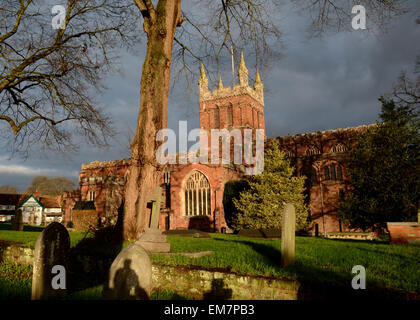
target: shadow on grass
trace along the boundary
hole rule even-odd
[[[292,267],[297,273],[299,277],[300,286],[298,292],[298,300],[338,300],[342,301],[346,300],[416,300],[420,299],[420,293],[411,292],[384,287],[375,283],[366,282],[366,289],[353,289],[351,284],[352,278],[357,275],[349,272],[348,276],[319,268],[305,265],[296,265]],[[351,266],[348,267],[351,271]]]
[[[350,240],[334,239],[325,239],[326,241],[339,242],[343,244],[373,244],[388,245],[388,243],[379,241]],[[392,256],[397,258],[401,260],[401,264],[418,264],[419,262],[418,257],[408,257],[400,254],[396,252],[392,252]],[[358,246],[357,250],[368,252],[365,254],[369,255],[371,253],[383,255],[385,259],[389,256],[391,252],[384,250],[382,250],[376,246],[374,250],[369,248]],[[401,246],[412,246],[409,244],[391,244],[396,247]]]
[[[79,242],[76,246],[70,249],[69,260],[69,274],[68,289],[70,294],[79,291],[93,288],[105,284],[107,280],[109,271],[113,261],[120,252],[123,246],[123,210],[124,204],[123,202],[118,210],[118,216],[117,223],[113,226],[100,229],[94,233],[94,237],[86,237]]]
[[[416,300],[420,299],[420,293],[416,293],[384,287],[377,284],[368,282],[365,289],[360,289],[356,290],[352,288],[351,281],[356,274],[350,273],[353,266],[349,266],[349,271],[348,275],[341,272],[335,272],[319,266],[305,265],[297,261],[295,265],[283,269],[289,273],[296,274],[296,279],[301,283],[298,292],[298,300],[340,300],[344,299],[359,300],[363,299],[398,300]],[[253,250],[262,255],[271,266],[277,268],[282,268],[280,264],[281,258],[281,251],[270,246],[245,240],[237,240],[215,239],[213,240],[240,243],[250,246]],[[378,253],[378,250],[359,249],[373,252]],[[401,256],[402,260],[408,257]],[[384,251],[379,253],[387,254]]]

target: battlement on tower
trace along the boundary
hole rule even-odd
[[[253,87],[249,86],[248,79],[248,68],[247,70],[242,53],[241,58],[240,66],[238,70],[238,75],[239,83],[234,85],[233,87],[229,86],[224,87],[221,78],[219,78],[219,83],[217,88],[212,91],[208,87],[208,79],[205,73],[204,66],[202,65],[199,81],[198,80],[199,88],[199,102],[202,103],[202,102],[215,100],[242,95],[248,95],[254,99],[264,107],[263,83],[261,81],[259,73],[257,68],[256,75],[256,79]]]

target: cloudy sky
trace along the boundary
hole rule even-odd
[[[292,12],[280,21],[280,27],[284,34],[281,50],[283,57],[271,64],[270,68],[260,74],[265,87],[265,109],[266,133],[269,137],[362,125],[376,122],[380,111],[379,96],[388,93],[402,71],[412,72],[416,56],[420,54],[420,25],[416,25],[414,17],[398,19],[390,24],[386,32],[369,32],[362,30],[327,35],[322,38],[310,39],[305,31],[307,27],[302,21],[307,21],[307,17]],[[129,128],[135,129],[140,98],[139,93],[141,69],[145,51],[144,46],[138,46],[133,53],[122,52],[122,73],[111,74],[104,81],[107,87],[101,97],[103,107],[114,120],[114,124],[119,133],[108,149],[100,149],[81,143],[79,152],[65,155],[50,153],[35,153],[27,160],[0,153],[0,186],[5,184],[16,186],[22,192],[30,182],[34,176],[43,175],[50,177],[63,176],[71,179],[76,183],[81,164],[97,160],[113,160],[128,157],[127,149]],[[168,111],[169,118],[168,127],[177,130],[179,120],[188,120],[188,129],[199,128],[198,100],[195,96],[175,88],[170,96]],[[255,66],[244,54],[251,78],[255,76]],[[231,76],[224,80],[225,85],[231,85]],[[217,84],[211,82],[210,87],[215,88]]]

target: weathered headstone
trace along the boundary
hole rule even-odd
[[[282,221],[282,226],[281,249],[281,265],[284,267],[292,265],[295,263],[295,229],[296,221],[295,212],[295,208],[292,204],[288,203],[284,208],[283,212]]]
[[[149,298],[152,287],[152,265],[148,254],[142,246],[137,241],[127,246],[117,257],[116,257],[111,266],[108,280],[103,290],[103,295],[104,299],[115,300],[148,300]]]
[[[23,225],[24,227],[23,220],[23,216],[22,211],[23,210],[19,209],[15,212],[15,214],[12,225],[12,229],[16,231],[23,231]]]
[[[67,260],[70,244],[70,238],[67,230],[61,223],[53,222],[44,229],[38,238],[35,247],[33,271],[32,288],[32,300],[49,299],[56,299],[65,296],[67,292],[66,287],[66,282]]]
[[[145,232],[139,236],[138,243],[145,249],[151,253],[162,253],[170,251],[170,244],[166,242],[166,235],[162,234],[162,230],[158,228],[161,204],[165,199],[162,195],[162,189],[159,187],[155,187],[155,192],[151,195],[150,199],[152,202],[152,213],[150,223],[150,228],[146,228]]]

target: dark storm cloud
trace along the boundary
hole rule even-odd
[[[261,74],[265,90],[265,107],[266,133],[268,137],[293,134],[373,123],[377,120],[380,107],[377,97],[390,91],[402,70],[412,71],[416,57],[420,52],[420,25],[416,25],[413,19],[404,18],[397,21],[390,27],[387,33],[368,33],[363,30],[330,35],[320,38],[308,40],[305,31],[307,19],[303,16],[290,15],[281,18],[281,28],[284,33],[283,46],[278,48],[283,54],[283,58],[272,63],[269,69],[262,70]],[[0,157],[0,185],[7,184],[19,187],[22,192],[35,175],[64,176],[76,181],[81,164],[93,161],[113,160],[127,157],[128,133],[136,128],[140,98],[140,79],[145,50],[144,44],[129,54],[122,51],[121,68],[122,74],[114,73],[104,80],[107,89],[98,97],[101,106],[112,119],[118,133],[115,138],[109,141],[110,145],[108,149],[95,148],[80,139],[80,152],[66,155],[34,153],[26,162],[15,158]],[[183,85],[176,85],[170,94],[168,110],[168,127],[178,131],[178,120],[188,120],[188,129],[199,128],[198,98],[186,92]],[[230,65],[223,74],[224,85],[231,85]],[[255,68],[244,53],[251,78],[255,76]],[[217,83],[210,82],[209,86],[214,89]]]
[[[265,86],[272,94],[265,96],[266,125],[267,135],[283,135],[361,125],[375,122],[381,107],[377,99],[382,95],[390,92],[402,70],[412,71],[416,57],[420,52],[420,26],[415,24],[414,20],[401,20],[385,33],[376,35],[359,31],[338,34],[327,38],[298,42],[285,51],[285,57],[277,63],[265,81]]]

